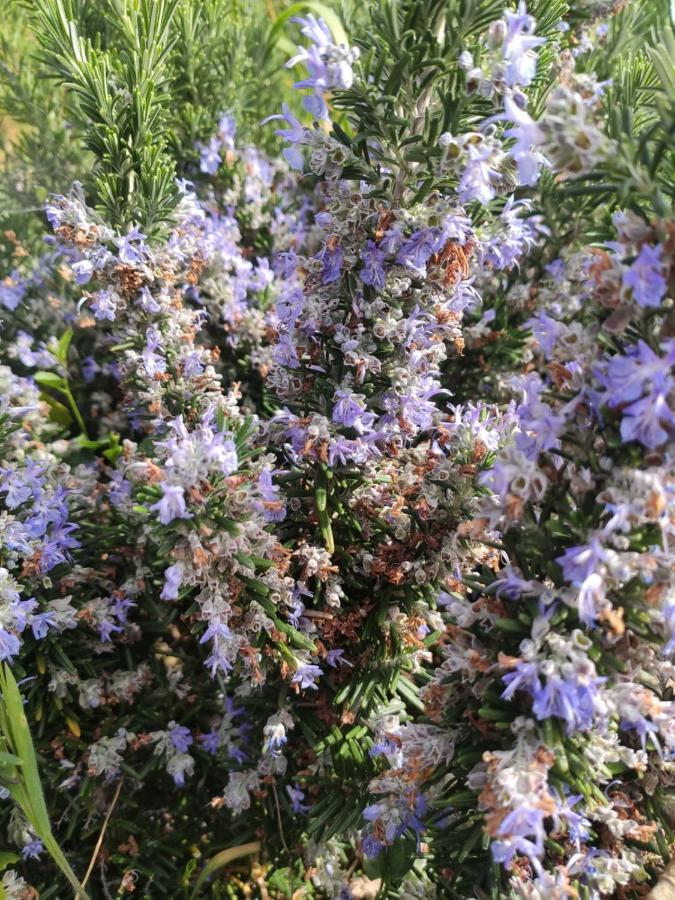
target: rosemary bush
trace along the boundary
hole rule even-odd
[[[673,841],[675,586],[672,552],[675,479],[674,159],[675,33],[666,0],[626,3],[476,0],[388,0],[375,4],[242,4],[220,0],[42,0],[8,7],[0,104],[10,127],[3,151],[0,407],[0,756],[2,897],[186,897],[597,898],[646,896],[665,868]]]

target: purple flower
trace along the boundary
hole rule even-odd
[[[127,624],[129,610],[136,607],[136,603],[126,597],[117,597],[112,603],[114,614],[120,624]]]
[[[384,836],[387,843],[391,844],[397,839],[408,829],[413,829],[420,835],[424,828],[422,817],[426,811],[426,800],[422,794],[407,789],[396,798],[395,805],[396,811],[394,816],[389,815],[391,811],[384,803],[376,803],[369,806],[363,811],[363,817],[368,821],[375,821],[380,820],[385,825]]]
[[[309,77],[294,84],[295,88],[313,88],[312,96],[303,98],[303,106],[316,118],[328,119],[328,111],[324,98],[324,93],[332,88],[350,88],[353,82],[352,64],[358,57],[358,51],[334,43],[330,30],[323,19],[317,19],[310,14],[307,18],[297,18],[293,20],[302,24],[302,34],[312,40],[312,46],[298,48],[298,52],[286,65],[291,68],[303,62],[308,70]]]
[[[508,700],[512,699],[516,692],[522,690],[526,691],[532,695],[538,692],[540,688],[540,684],[538,667],[536,663],[520,661],[512,672],[508,673],[502,677],[503,682],[508,686],[501,695],[503,699]]]
[[[181,361],[184,378],[193,378],[204,371],[204,366],[198,350],[193,350],[183,357]]]
[[[641,307],[658,307],[666,293],[667,285],[665,277],[663,276],[662,247],[658,245],[645,244],[641,248],[637,258],[623,276],[623,286],[632,289],[634,299]]]
[[[232,662],[230,656],[232,649],[232,633],[226,623],[215,618],[210,620],[208,625],[200,640],[200,644],[212,641],[211,654],[205,663],[213,677],[219,670],[227,674],[232,668]]]
[[[215,729],[211,729],[210,731],[199,736],[199,740],[205,751],[212,755],[216,754],[219,748],[221,740],[219,734]]]
[[[273,355],[274,360],[277,365],[292,369],[298,368],[300,364],[295,344],[292,338],[287,334],[281,334],[274,348]]]
[[[161,482],[161,487],[163,494],[161,499],[150,507],[151,510],[157,510],[159,515],[160,522],[165,525],[169,524],[174,518],[191,518],[191,514],[187,511],[186,506],[183,487],[179,485],[171,485],[166,482]]]
[[[395,756],[398,752],[399,747],[395,741],[388,737],[384,737],[384,738],[372,746],[369,751],[369,756],[376,758],[380,756]]]
[[[661,346],[665,355],[661,358],[641,339],[635,348],[631,348],[624,356],[614,356],[606,366],[605,370],[597,373],[607,392],[606,402],[612,407],[628,404],[622,411],[621,434],[625,441],[635,440],[652,449],[662,445],[669,437],[669,433],[675,425],[675,416],[666,399],[673,386],[671,371],[675,358],[675,340],[667,340]]]
[[[182,751],[178,751],[178,754],[172,757],[169,761],[167,766],[167,770],[172,777],[176,786],[181,787],[185,784],[185,776],[194,774],[194,761],[192,757],[183,753]]]
[[[262,124],[265,124],[271,120],[280,119],[284,120],[290,127],[283,129],[276,129],[275,134],[292,144],[304,144],[308,142],[308,131],[291,112],[287,104],[285,102],[282,106],[282,113],[273,115],[266,118]],[[283,149],[283,154],[292,169],[302,171],[304,164],[304,160],[302,152],[294,147]]]
[[[547,359],[549,358],[561,333],[564,329],[564,325],[549,316],[545,310],[540,310],[537,315],[526,321],[525,325],[532,330],[534,336]]]
[[[193,738],[188,728],[184,726],[173,723],[169,723],[169,735],[174,748],[180,753],[186,753],[193,742]]]
[[[366,441],[362,439],[352,440],[341,436],[330,442],[328,453],[329,459],[329,466],[333,467],[338,463],[341,465],[347,465],[350,461],[358,464],[362,464],[371,457],[380,455],[374,441]]]
[[[221,438],[217,451],[217,457],[220,469],[223,475],[228,476],[235,472],[238,467],[238,457],[235,443],[231,438],[223,439]],[[216,453],[212,451],[212,458],[216,458]]]
[[[92,277],[94,270],[94,264],[92,260],[88,259],[83,259],[73,264],[72,269],[77,285],[85,285]]]
[[[300,663],[291,680],[291,684],[299,684],[301,689],[307,689],[318,690],[316,681],[323,673],[319,666],[312,664],[304,663]]]
[[[333,223],[334,219],[331,213],[325,210],[323,210],[315,214],[315,224],[324,230],[330,229]]]
[[[291,279],[296,272],[300,263],[297,253],[292,249],[288,249],[290,250],[279,252],[275,260],[275,269],[278,269],[280,275],[285,279]]]
[[[41,572],[45,573],[57,565],[66,561],[70,561],[71,557],[68,550],[79,546],[79,542],[72,538],[67,537],[69,532],[75,530],[76,525],[70,525],[53,529],[49,534],[49,538],[43,545],[42,549]]]
[[[180,561],[165,569],[164,575],[165,581],[163,589],[160,595],[160,599],[167,601],[172,600],[176,600],[181,586],[184,572],[184,566]]]
[[[505,11],[505,17],[507,25],[507,32],[502,48],[503,57],[507,64],[504,76],[505,83],[512,87],[516,85],[523,86],[528,86],[534,78],[536,73],[537,57],[533,50],[545,42],[545,38],[534,36],[535,19],[527,13],[525,2],[520,2],[516,12]]]
[[[556,284],[560,284],[563,280],[565,275],[565,265],[564,260],[560,258],[556,258],[544,267],[546,271],[551,277]]]
[[[114,321],[117,311],[118,296],[107,289],[101,289],[92,295],[91,306],[96,319]]]
[[[520,416],[520,427],[524,430],[516,436],[515,444],[528,458],[533,460],[537,458],[541,452],[559,446],[558,438],[567,423],[564,415],[556,415],[551,407],[545,403],[536,403],[532,408],[525,404],[517,410]]]
[[[539,858],[543,855],[544,849],[545,832],[544,823],[547,813],[541,809],[528,807],[522,807],[513,810],[503,819],[497,831],[498,840],[492,843],[491,849],[494,860],[502,863],[507,869],[510,865],[514,856],[518,854],[526,856],[537,866]]]
[[[22,600],[18,597],[12,602],[11,611],[14,617],[15,626],[21,633],[25,630],[28,621],[28,617],[38,606],[37,601],[33,598]]]
[[[107,643],[111,641],[113,635],[122,631],[123,630],[120,626],[109,620],[104,618],[98,624],[100,640],[103,643]]]
[[[580,583],[597,570],[607,557],[607,551],[594,536],[588,544],[573,547],[567,549],[564,554],[556,559],[562,570],[565,580],[571,583]]]
[[[565,822],[569,838],[577,846],[577,852],[580,848],[580,844],[585,842],[589,838],[590,821],[582,814],[571,808],[583,800],[583,795],[579,794],[578,795],[570,796],[559,802],[555,815],[555,830],[560,830],[559,822],[562,818]]]
[[[594,728],[597,724],[596,718],[604,713],[604,708],[599,689],[606,679],[593,676],[587,672],[574,674],[567,678],[563,678],[555,671],[543,677],[537,663],[520,661],[512,672],[507,673],[502,679],[507,686],[502,695],[503,699],[510,700],[517,691],[526,691],[532,698],[532,710],[540,721],[553,716],[565,720],[567,733]]]
[[[646,749],[647,740],[651,737],[655,749],[661,754],[661,751],[657,736],[659,730],[657,725],[642,715],[634,711],[630,719],[624,718],[620,719],[619,727],[623,730],[629,731],[633,730],[638,734],[642,748]]]
[[[228,626],[223,622],[216,620],[212,620],[208,625],[204,633],[200,639],[200,644],[205,643],[210,640],[215,642],[221,640],[228,640],[233,636]]]
[[[602,604],[606,596],[604,580],[602,576],[596,573],[592,573],[585,578],[578,586],[578,592],[576,604],[577,611],[580,619],[584,624],[591,625],[596,621],[600,613]]]
[[[401,226],[397,224],[394,224],[386,231],[380,243],[380,248],[387,254],[396,254],[401,246],[405,238]]]
[[[279,297],[275,306],[275,311],[278,318],[281,323],[288,326],[293,326],[301,314],[305,303],[304,295],[301,286],[290,284]]]
[[[353,664],[343,658],[344,654],[344,649],[333,649],[328,652],[326,658],[327,664],[333,668],[337,668],[338,665],[342,665],[352,667]]]
[[[16,509],[29,501],[40,488],[39,483],[32,479],[26,479],[26,471],[21,471],[9,470],[4,478],[0,489],[5,495],[5,503],[8,509]]]
[[[543,145],[545,141],[545,135],[542,129],[531,117],[527,112],[519,107],[511,97],[507,95],[504,99],[505,112],[502,116],[494,117],[492,121],[499,119],[514,122],[513,127],[506,129],[504,133],[505,137],[513,139],[515,143],[509,152],[516,163],[520,184],[533,186],[537,182],[540,168],[542,164],[547,164],[545,158],[531,148]]]
[[[223,146],[227,149],[231,151],[235,149],[236,122],[233,116],[227,113],[220,117],[218,125],[218,130],[217,134]]]
[[[326,242],[321,251],[317,254],[315,258],[323,263],[322,283],[325,285],[331,283],[339,278],[344,255],[342,249],[339,245],[331,246]]]
[[[665,602],[662,611],[667,632],[669,638],[662,651],[665,656],[669,656],[675,653],[675,595],[671,595]]]
[[[515,202],[512,195],[507,201],[498,219],[483,229],[483,234],[479,251],[482,263],[497,269],[507,270],[518,264],[519,260],[534,246],[539,233],[545,233],[539,216],[530,215],[524,216],[520,214],[524,211],[529,211],[530,204],[526,201]]]
[[[598,377],[607,390],[608,395],[606,401],[611,408],[637,400],[647,391],[647,382],[651,382],[654,389],[667,393],[672,387],[671,369],[675,361],[675,340],[669,340],[662,343],[661,347],[665,354],[662,358],[643,340],[639,340],[636,346],[628,349],[625,355],[617,355],[610,359],[604,371],[598,371]]]
[[[284,520],[286,516],[285,502],[281,497],[279,486],[273,483],[272,474],[268,469],[263,469],[260,474],[258,481],[258,487],[262,500],[260,503],[256,503],[256,507],[263,515],[268,522],[280,522]]]
[[[378,291],[383,291],[385,282],[385,275],[384,264],[385,254],[377,245],[373,240],[367,240],[365,248],[361,250],[360,255],[363,265],[359,273],[360,278],[365,284],[373,287]]]
[[[44,638],[53,624],[54,616],[53,612],[46,612],[44,613],[34,614],[31,619],[30,627],[36,640],[40,640]]]
[[[384,845],[372,835],[367,835],[363,840],[362,845],[362,849],[365,856],[369,859],[377,858],[384,849]]]
[[[596,726],[596,711],[601,711],[601,702],[598,689],[606,680],[605,678],[595,678],[583,680],[573,677],[564,679],[557,675],[547,677],[545,687],[540,687],[533,696],[532,710],[538,719],[542,720],[552,716],[563,719],[566,723],[567,734],[582,730],[587,730]]]
[[[375,414],[368,411],[361,398],[349,391],[338,389],[335,394],[336,401],[332,413],[332,418],[335,423],[342,426],[353,428],[360,434],[370,430],[375,420]]]
[[[145,235],[137,228],[135,227],[130,230],[126,236],[114,240],[118,248],[118,253],[120,261],[128,265],[135,265],[143,260],[146,250],[146,246],[144,242]]]
[[[292,812],[298,814],[304,814],[308,812],[311,807],[301,802],[306,798],[304,792],[298,788],[291,787],[290,785],[286,785],[286,790],[291,801]]]
[[[422,276],[426,275],[426,264],[430,257],[438,250],[437,243],[437,231],[433,229],[423,229],[412,234],[408,239],[404,241],[398,252],[396,259],[397,263],[413,270]]]
[[[131,484],[125,480],[122,471],[116,470],[112,473],[110,485],[110,500],[114,507],[121,507],[131,495]]]
[[[0,281],[0,304],[10,311],[14,311],[22,301],[26,293],[26,285],[20,278],[19,273],[15,271],[12,275]]]
[[[39,839],[35,838],[28,841],[23,847],[21,851],[22,859],[25,861],[29,859],[39,859],[41,855],[44,851],[44,847],[42,843]]]
[[[143,286],[140,291],[136,302],[146,313],[156,313],[161,309],[160,305],[155,299],[147,286]]]
[[[512,566],[507,566],[499,573],[501,577],[493,581],[489,588],[490,593],[494,592],[496,597],[506,597],[506,599],[513,601],[518,599],[525,593],[530,593],[536,590],[537,585],[535,581],[525,579],[513,570]]]
[[[205,174],[214,175],[217,173],[222,161],[220,154],[221,145],[216,137],[212,137],[207,145],[200,145],[200,171]]]
[[[654,449],[664,444],[671,436],[675,428],[675,415],[668,402],[664,392],[659,392],[647,396],[635,402],[623,410],[623,417],[620,428],[622,439],[626,441],[638,441],[650,449]]]
[[[474,144],[468,144],[468,161],[461,175],[458,186],[458,194],[463,204],[475,200],[483,204],[489,203],[495,196],[495,182],[500,178],[500,173],[491,163],[492,149],[487,145],[478,146]]]
[[[273,722],[265,726],[264,731],[266,739],[264,746],[265,752],[270,752],[273,756],[277,757],[282,755],[283,749],[287,742],[286,729],[285,725],[280,721]]]
[[[153,352],[161,346],[161,336],[157,327],[153,325],[146,330],[146,346],[141,356],[147,374],[151,379],[156,375],[165,371],[167,363],[164,357]]]
[[[21,644],[17,636],[0,627],[0,660],[10,660],[20,652]]]
[[[451,240],[463,245],[466,241],[470,239],[473,233],[473,224],[470,218],[462,213],[452,212],[444,216],[438,229],[435,229],[437,232],[435,251],[439,251],[447,241]]]
[[[83,379],[87,384],[91,384],[94,380],[96,375],[100,370],[99,366],[92,356],[88,356],[83,359],[80,367]]]

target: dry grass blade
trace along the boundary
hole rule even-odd
[[[118,799],[124,779],[120,779],[111,803],[107,812],[88,867],[82,882],[82,886],[85,887],[91,875],[102,844],[109,821]]]

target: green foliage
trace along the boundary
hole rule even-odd
[[[166,150],[167,140],[166,108],[170,98],[168,61],[173,42],[170,25],[177,8],[177,0],[122,0],[110,4],[110,23],[118,48],[116,55],[97,46],[80,32],[78,24],[78,4],[73,0],[41,0],[37,5],[38,37],[46,64],[75,95],[78,114],[86,124],[85,143],[97,159],[93,180],[98,209],[113,226],[123,231],[133,224],[139,224],[151,233],[166,220],[177,200],[174,164]]]
[[[298,96],[288,96],[294,75],[283,67],[294,50],[292,17],[311,11],[342,29],[338,17],[327,4],[310,1],[275,5],[258,0],[173,0],[169,3],[67,0],[31,3],[12,0],[6,7],[0,46],[0,114],[5,116],[0,145],[0,225],[15,234],[22,254],[36,252],[40,242],[43,205],[49,193],[66,193],[73,181],[82,179],[89,199],[111,223],[123,229],[136,223],[151,233],[160,231],[176,203],[175,174],[192,178],[198,166],[197,142],[207,142],[224,112],[235,116],[240,141],[252,141],[263,147],[279,147],[270,128],[259,128],[263,118],[277,111],[286,97],[293,108],[299,104]],[[16,266],[15,243],[6,243],[0,250],[3,271]]]
[[[609,82],[604,98],[604,110],[609,126],[608,133],[616,141],[617,153],[598,167],[591,176],[570,181],[561,192],[573,197],[592,196],[596,209],[602,203],[640,210],[650,203],[657,214],[666,218],[671,212],[675,188],[675,158],[669,147],[675,127],[674,111],[675,107],[675,38],[668,0],[657,0],[652,3],[628,3],[611,21],[606,45],[597,48],[580,61],[578,70],[595,72],[598,78]]]
[[[52,833],[49,815],[43,794],[37,761],[28,723],[23,708],[23,700],[11,670],[4,662],[0,671],[0,782],[18,806],[58,866],[75,890],[76,898],[88,900],[88,896],[77,879]]]
[[[370,21],[361,32],[364,36],[356,41],[361,50],[360,67],[365,76],[358,86],[348,91],[336,91],[333,102],[337,109],[345,110],[349,131],[336,130],[336,134],[364,163],[364,177],[374,181],[368,170],[375,162],[396,172],[395,197],[400,200],[405,189],[415,190],[414,201],[423,200],[434,182],[434,168],[440,156],[439,137],[444,131],[456,134],[475,126],[490,108],[486,101],[466,91],[458,59],[463,50],[474,48],[476,40],[501,13],[503,5],[500,1],[457,0],[451,3],[440,0],[407,1],[370,6]],[[555,0],[532,12],[543,17],[537,33],[549,34],[566,10],[564,0]],[[385,180],[383,191],[389,190]]]
[[[195,0],[179,4],[173,23],[174,41],[171,55],[172,77],[172,92],[170,142],[180,170],[187,173],[196,163],[195,143],[207,141],[216,130],[218,121],[223,112],[235,116],[240,140],[253,140],[258,146],[277,145],[267,129],[260,129],[260,120],[277,111],[290,87],[291,77],[283,71],[284,63],[294,49],[286,34],[289,17],[312,7],[313,3],[295,3],[277,14],[272,4],[265,4],[260,0]]]
[[[36,252],[42,237],[43,207],[49,192],[66,192],[74,180],[90,167],[90,160],[81,143],[79,132],[73,128],[68,113],[67,93],[62,86],[44,79],[33,55],[35,47],[33,35],[30,29],[31,12],[13,0],[3,6],[3,23],[0,35],[0,114],[2,121],[0,132],[0,231],[10,230],[16,237],[16,241],[8,241],[0,249],[0,263],[4,274],[23,258],[22,254]]]
[[[173,118],[171,139],[175,155],[183,164],[194,157],[194,148],[197,140],[207,140],[215,130],[218,115],[226,110],[234,98],[228,95],[228,89],[243,65],[248,65],[247,45],[240,8],[236,4],[228,4],[227,15],[223,4],[217,0],[202,0],[202,2],[179,4],[173,24],[175,36],[171,54],[171,66],[174,74],[171,87]]]

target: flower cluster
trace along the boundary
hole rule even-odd
[[[514,259],[525,276],[517,279],[482,273],[483,313],[467,335],[467,351],[477,354],[510,318],[532,334],[520,347],[521,366],[482,375],[484,389],[511,406],[511,434],[480,481],[490,490],[472,527],[501,552],[491,563],[448,583],[441,598],[448,621],[437,673],[421,691],[431,722],[446,722],[455,755],[420,778],[416,767],[391,772],[390,803],[395,803],[411,780],[437,808],[431,829],[445,848],[448,830],[456,847],[469,835],[464,814],[473,791],[494,860],[513,873],[512,896],[547,897],[604,896],[645,881],[669,838],[670,820],[653,799],[671,786],[672,734],[672,534],[674,409],[672,327],[669,323],[672,288],[672,222],[655,214],[616,211],[612,218],[614,232],[604,246],[571,245],[546,262],[546,231],[536,226],[522,239]],[[602,92],[572,94],[568,65],[540,121],[533,121],[513,96],[505,95],[506,118],[517,125],[503,133],[517,141],[510,153],[519,168],[532,147],[542,147],[552,168],[568,178],[597,165],[611,145],[595,124],[578,138]],[[447,139],[448,159],[458,158],[483,140]],[[496,273],[509,267],[488,253],[484,258]],[[485,172],[485,195],[474,193],[483,203],[494,195]],[[457,859],[476,854],[475,845],[467,844]],[[464,192],[469,181],[465,173],[457,186]],[[549,147],[554,132],[565,136]]]

